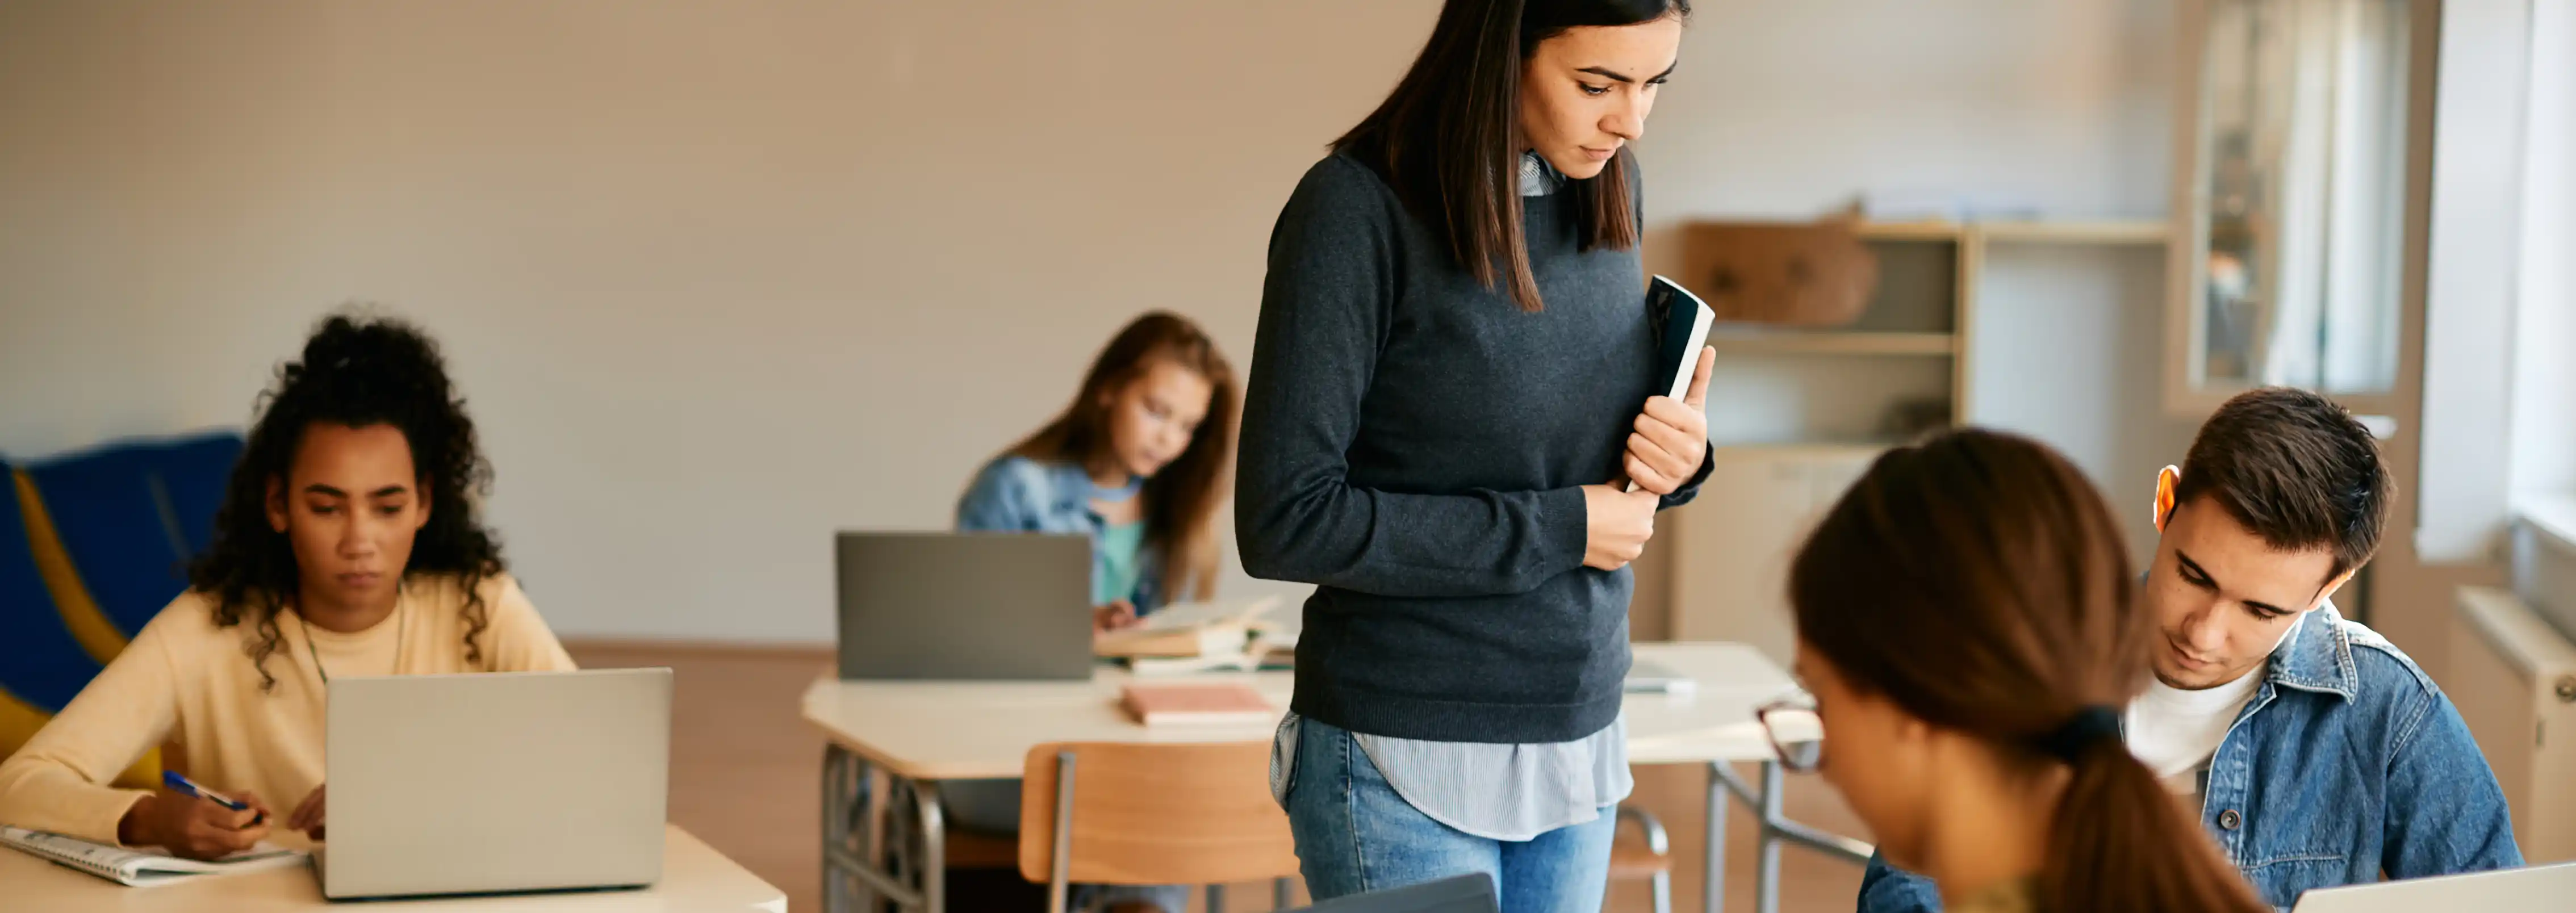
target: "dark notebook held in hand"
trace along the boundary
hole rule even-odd
[[[1651,329],[1657,341],[1657,372],[1654,376],[1666,386],[1659,393],[1677,400],[1685,398],[1695,371],[1698,353],[1705,346],[1714,321],[1714,313],[1697,296],[1665,277],[1653,276],[1647,294],[1647,312]],[[1625,490],[1636,493],[1640,487],[1631,481]]]
[[[1667,383],[1663,394],[1679,400],[1687,394],[1698,352],[1705,346],[1715,315],[1697,296],[1665,277],[1653,276],[1647,295],[1648,317],[1659,346],[1656,377]]]

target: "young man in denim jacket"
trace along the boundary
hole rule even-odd
[[[2141,593],[2163,632],[2152,647],[2155,681],[2123,714],[2130,749],[2158,772],[2267,903],[2286,909],[2311,888],[2521,866],[2501,788],[2451,701],[2405,654],[2362,624],[2342,618],[2328,600],[2370,558],[2379,543],[2393,486],[2372,435],[2340,407],[2313,393],[2266,387],[2231,398],[2201,429],[2179,471],[2169,466],[2159,474],[2155,506],[2160,541]],[[1933,882],[1874,857],[1861,885],[1861,913],[1910,913],[1941,908]]]

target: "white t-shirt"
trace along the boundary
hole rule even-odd
[[[2201,772],[2205,770],[2241,709],[2254,696],[2262,680],[2259,666],[2232,682],[2203,690],[2181,690],[2154,680],[2125,712],[2126,737],[2130,751],[2177,794],[2199,794]]]
[[[2174,794],[2193,796],[2195,808],[2203,791],[2202,776],[2238,715],[2260,688],[2268,662],[2254,667],[2231,682],[2200,690],[2180,690],[2152,678],[2147,689],[2124,712],[2125,737],[2132,754],[2153,771]],[[2306,619],[2293,622],[2275,645],[2275,651],[2298,631]]]

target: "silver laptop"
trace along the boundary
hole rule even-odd
[[[841,532],[836,538],[839,670],[842,679],[1087,680],[1093,672],[1090,605],[1092,553],[1089,537],[1077,534]]]
[[[342,678],[329,681],[326,720],[327,843],[315,859],[325,896],[333,899],[643,886],[659,881],[664,853],[672,684],[671,669],[656,669]]]
[[[2313,890],[2300,896],[2292,913],[2413,913],[2430,910],[2477,911],[2481,913],[2519,913],[2523,911],[2565,911],[2576,907],[2576,862]]]

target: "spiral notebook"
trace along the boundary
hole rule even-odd
[[[310,854],[263,843],[253,849],[212,862],[189,860],[154,852],[117,847],[60,835],[0,825],[0,844],[128,886],[151,886],[207,875],[239,874],[302,865]]]

